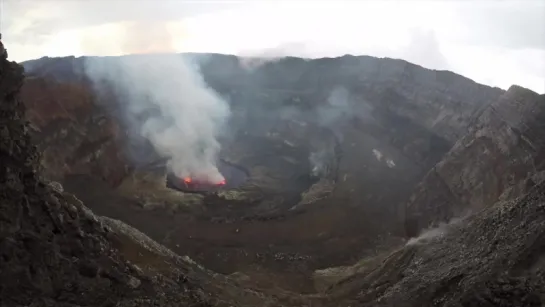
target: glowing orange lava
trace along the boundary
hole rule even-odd
[[[199,184],[208,185],[213,185],[222,186],[226,184],[226,180],[224,179],[219,182],[215,183],[215,184],[211,182],[202,182],[197,180],[197,181],[194,180],[190,177],[185,177],[183,180],[183,182],[187,185],[201,185]]]

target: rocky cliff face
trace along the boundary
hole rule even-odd
[[[121,147],[120,128],[97,103],[95,97],[84,82],[60,82],[54,79],[47,79],[40,77],[26,78],[21,91],[21,97],[28,110],[26,117],[32,124],[31,133],[42,154],[42,163],[44,174],[53,180],[62,181],[65,175],[74,174],[88,174],[104,180],[112,185],[118,185],[127,172],[127,164],[124,160],[123,151]]]
[[[426,233],[418,238],[408,242],[406,246],[395,251],[376,258],[364,259],[346,276],[327,291],[329,295],[338,299],[337,306],[454,306],[483,307],[511,306],[540,307],[545,300],[545,264],[543,260],[545,227],[545,187],[542,180],[524,196],[512,201],[500,201],[465,219]]]
[[[493,204],[500,200],[509,200],[524,194],[544,177],[544,157],[545,149],[543,140],[545,136],[545,96],[517,86],[513,86],[495,102],[483,110],[468,134],[461,138],[436,166],[430,171],[416,189],[406,208],[407,230],[412,236],[431,222],[444,221],[471,211],[477,211]]]

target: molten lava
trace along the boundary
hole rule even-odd
[[[219,182],[215,183],[214,183],[207,181],[201,181],[195,180],[190,177],[185,177],[183,180],[184,184],[187,186],[222,186],[226,184],[226,180],[224,179]]]
[[[220,190],[237,188],[245,182],[248,176],[247,172],[243,169],[220,160],[218,164],[218,173],[208,175],[205,171],[194,173],[190,172],[183,174],[176,174],[170,171],[167,175],[167,187],[183,192],[194,193],[212,192]]]

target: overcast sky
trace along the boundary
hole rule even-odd
[[[9,52],[10,59],[20,61],[46,56],[87,55],[117,55],[131,53],[185,51],[275,56],[290,55],[309,57],[338,56],[346,54],[399,58],[433,69],[447,69],[468,77],[478,82],[507,89],[513,83],[545,93],[545,0],[529,0],[507,1],[496,0],[426,1],[374,1],[370,0],[334,1],[288,0],[266,1],[103,0],[3,0],[2,21],[3,41]]]

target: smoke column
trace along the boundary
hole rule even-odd
[[[343,138],[341,127],[344,122],[346,122],[349,117],[354,115],[355,111],[350,100],[350,93],[345,87],[337,86],[330,92],[327,100],[327,104],[318,106],[315,110],[310,120],[320,127],[324,127],[329,129],[334,134],[336,139],[336,143],[341,142]],[[317,151],[311,153],[309,157],[309,161],[312,167],[311,172],[313,176],[321,177],[326,175],[330,172],[331,162],[335,159],[336,149],[330,146],[326,146],[321,148]]]
[[[196,68],[192,67],[180,54],[155,54],[153,55],[136,55],[117,58],[86,58],[85,67],[86,74],[98,87],[105,83],[116,95],[131,129],[135,129],[152,144],[158,154],[167,159],[170,170],[180,177],[190,176],[197,179],[215,182],[222,181],[223,177],[216,167],[220,146],[217,137],[230,113],[228,105],[220,96],[207,86]]]

